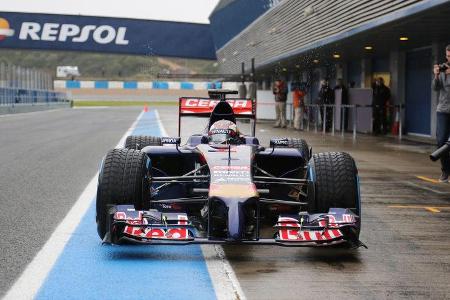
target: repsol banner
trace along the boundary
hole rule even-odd
[[[31,49],[84,51],[118,53],[206,59],[216,59],[215,51],[209,25],[188,23],[130,19],[63,15],[0,12],[0,48]]]

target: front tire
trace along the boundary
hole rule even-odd
[[[360,216],[360,204],[359,197],[358,174],[356,165],[353,159],[349,154],[340,152],[328,152],[322,153],[314,154],[310,160],[308,172],[308,178],[311,182],[308,188],[308,211],[311,213],[327,213],[330,208],[348,208]]]
[[[108,152],[103,162],[99,176],[96,203],[96,213],[97,231],[102,241],[109,229],[109,208],[114,205],[127,204],[134,205],[136,209],[143,209],[149,207],[150,195],[150,176],[149,167],[150,161],[146,153],[137,150],[129,149],[113,149]]]

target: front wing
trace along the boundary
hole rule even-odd
[[[136,211],[132,205],[119,205],[111,208],[110,213],[110,231],[105,237],[104,242],[113,244],[132,243],[158,245],[218,244],[251,244],[274,245],[293,247],[319,247],[336,245],[345,243],[353,247],[366,246],[358,240],[360,225],[359,217],[349,209],[331,208],[328,213],[320,214],[309,214],[305,212],[294,215],[280,215],[274,229],[274,238],[263,238],[232,240],[221,238],[207,237],[202,236],[197,229],[191,222],[187,214],[179,212],[161,212],[157,210],[141,211]]]

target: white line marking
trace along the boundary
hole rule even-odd
[[[230,299],[237,300],[245,300],[246,298],[231,265],[226,258],[223,248],[219,245],[201,245],[201,249],[203,253],[208,271],[218,300],[226,300]],[[157,122],[162,136],[169,136],[161,120],[158,112],[156,109],[155,113]]]
[[[223,248],[219,245],[201,245],[201,247],[212,283],[218,300],[225,300],[229,299],[238,300],[245,300],[246,298],[237,278],[230,264],[227,260]]]
[[[160,129],[161,134],[163,137],[167,137],[169,136],[164,126],[163,125],[161,120],[160,117],[158,110],[155,110],[155,117],[157,122]]]
[[[48,240],[7,293],[3,299],[33,299],[57,260],[69,240],[94,199],[96,192],[98,172],[97,172],[68,213],[57,227]],[[116,148],[123,147],[126,137],[132,132],[143,115],[142,111],[130,128],[127,131],[116,146]]]

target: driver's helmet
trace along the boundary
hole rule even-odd
[[[228,120],[221,120],[212,124],[209,130],[208,135],[208,139],[209,143],[216,144],[237,144],[239,140],[239,133],[236,124]]]

